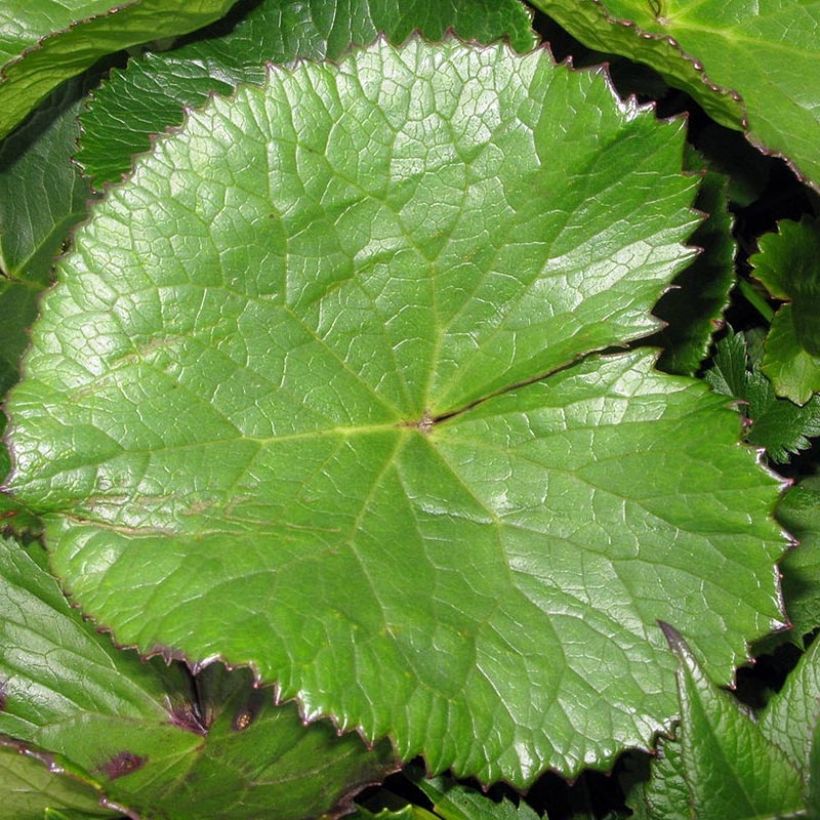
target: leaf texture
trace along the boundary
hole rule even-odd
[[[738,409],[746,420],[746,438],[749,443],[765,448],[771,460],[780,463],[787,462],[791,456],[811,446],[811,439],[820,434],[820,396],[815,396],[801,407],[786,399],[779,399],[769,378],[760,371],[758,362],[750,360],[747,334],[735,333],[729,328],[727,334],[717,344],[712,367],[705,375],[705,379],[717,392],[739,399]]]
[[[820,158],[816,147],[820,139],[820,37],[820,3],[815,0],[770,0],[764,3],[737,0],[538,0],[532,4],[549,14],[580,41],[599,50],[614,52],[654,67],[670,83],[690,93],[714,119],[727,126],[746,130],[753,144],[785,157],[802,177],[820,187]]]
[[[216,667],[204,671],[198,683],[199,700],[195,701],[188,678],[176,664],[167,669],[157,661],[146,663],[132,653],[119,650],[67,605],[53,578],[43,569],[34,546],[30,552],[9,540],[0,540],[0,591],[4,604],[0,617],[0,681],[2,685],[0,732],[27,748],[48,753],[112,801],[152,817],[169,818],[254,816],[276,805],[278,817],[298,819],[327,811],[356,787],[382,777],[394,765],[388,743],[370,752],[354,736],[338,739],[329,724],[303,727],[293,706],[273,707],[270,691],[253,689],[248,672],[226,674]],[[55,783],[58,796],[66,790]]]
[[[707,677],[692,653],[677,633],[667,627],[670,643],[680,659],[678,682],[681,714],[680,747],[677,757],[690,793],[691,816],[703,820],[723,820],[728,817],[751,818],[788,816],[802,808],[800,776],[784,753],[777,747],[769,743],[758,725],[745,714],[727,693],[720,691]]]
[[[398,44],[416,30],[431,40],[440,40],[449,29],[463,39],[486,43],[505,38],[519,51],[529,51],[536,43],[529,14],[518,0],[340,0],[264,0],[251,8],[226,34],[219,25],[199,38],[170,51],[146,54],[130,61],[125,71],[113,71],[110,80],[95,93],[82,119],[84,135],[78,159],[97,185],[118,179],[131,168],[133,155],[148,150],[151,136],[183,121],[183,107],[200,107],[211,93],[230,94],[239,83],[263,83],[265,76],[264,62],[287,63],[302,59],[338,60],[351,46],[371,44],[380,33]]]
[[[382,42],[335,65],[301,64],[192,115],[180,135],[161,140],[125,185],[111,189],[60,268],[60,285],[45,298],[23,381],[10,400],[14,492],[44,516],[54,566],[78,602],[126,643],[249,664],[312,718],[325,714],[372,739],[389,735],[403,759],[423,752],[430,767],[526,785],[550,765],[567,773],[609,764],[624,746],[645,744],[675,713],[672,663],[655,623],[661,617],[684,625],[716,679],[726,681],[751,640],[781,620],[773,563],[785,545],[770,515],[778,485],[738,443],[738,418],[699,382],[654,373],[651,351],[600,357],[588,353],[653,331],[649,307],[692,254],[680,244],[693,227],[693,180],[681,174],[682,128],[617,100],[599,74],[556,67],[544,51],[520,57],[503,46],[471,49],[453,40],[435,47],[414,39],[400,51]]]
[[[0,8],[0,139],[9,134],[44,97],[64,81],[81,73],[102,57],[130,46],[163,37],[180,35],[205,25],[222,16],[232,5],[233,0],[131,0],[119,4],[106,0],[7,0]]]

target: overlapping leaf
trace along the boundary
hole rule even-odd
[[[703,169],[703,160],[693,151],[688,153],[687,164],[692,169],[701,168],[704,176],[695,206],[706,215],[704,222],[692,236],[691,243],[702,249],[701,255],[677,277],[674,289],[665,294],[652,313],[670,324],[652,340],[664,349],[659,361],[659,367],[667,372],[694,375],[707,355],[713,334],[722,323],[722,315],[728,304],[730,290],[734,282],[734,266],[735,244],[731,234],[733,220],[728,208],[727,193],[728,179],[724,175]]]
[[[533,4],[550,15],[582,42],[599,50],[615,52],[652,66],[672,84],[689,92],[713,118],[727,126],[747,130],[753,142],[788,159],[796,170],[816,186],[820,185],[820,156],[816,150],[820,137],[820,3],[815,0],[771,0],[765,4],[739,0],[532,0]]]
[[[746,439],[750,443],[764,448],[771,459],[779,464],[788,461],[791,454],[795,454],[811,446],[811,438],[820,435],[820,396],[815,396],[802,407],[786,399],[779,399],[770,380],[760,371],[758,361],[751,361],[746,335],[729,330],[717,345],[712,367],[704,376],[716,391],[739,400],[738,410],[747,421]]]
[[[778,507],[778,518],[798,541],[798,546],[788,553],[781,564],[783,592],[789,618],[793,625],[793,638],[800,643],[805,635],[820,627],[820,477],[813,477],[802,481],[785,495]]]
[[[430,46],[414,40],[400,52],[382,42],[333,66],[302,64],[192,115],[180,135],[162,140],[125,185],[111,190],[60,269],[61,284],[45,298],[24,380],[12,398],[13,490],[45,516],[53,562],[77,601],[125,642],[250,663],[286,697],[298,697],[308,718],[325,713],[373,738],[391,735],[402,757],[424,753],[430,766],[525,785],[549,765],[569,773],[609,763],[624,746],[646,744],[676,711],[671,660],[655,623],[659,617],[684,625],[717,680],[727,680],[749,641],[781,618],[773,564],[784,545],[770,514],[778,486],[738,444],[738,418],[699,382],[656,374],[646,350],[607,358],[586,354],[653,331],[649,308],[691,254],[680,244],[697,222],[689,207],[696,181],[681,174],[682,129],[617,100],[598,74],[555,67],[545,52],[519,57],[505,47]]]
[[[330,725],[303,726],[293,706],[274,708],[269,691],[252,689],[249,673],[226,674],[214,666],[200,675],[197,700],[180,667],[141,662],[134,653],[118,650],[70,608],[54,582],[32,554],[12,542],[0,540],[0,677],[1,688],[0,733],[29,748],[49,753],[109,799],[153,817],[231,817],[256,815],[275,805],[281,818],[321,815],[358,786],[384,776],[393,764],[387,743],[370,752],[353,736],[337,739]],[[61,781],[46,791],[65,803],[54,808],[81,808],[67,800],[72,794],[87,807],[87,790]],[[29,767],[27,776],[47,780]]]
[[[805,404],[815,392],[820,392],[820,222],[805,217],[800,223],[785,220],[778,224],[778,232],[764,235],[759,241],[759,252],[750,258],[755,277],[764,283],[772,296],[789,302],[778,309],[767,338],[761,368],[771,379],[778,394],[784,396],[801,405]]]
[[[133,0],[119,4],[110,0],[78,0],[68,3],[57,0],[11,0],[0,7],[0,139],[8,135],[47,94],[66,80],[81,73],[102,57],[130,46],[162,37],[184,34],[219,19],[230,7],[235,0]]]
[[[93,784],[84,782],[80,779],[64,773],[50,771],[48,759],[41,759],[12,743],[0,739],[0,785],[3,797],[0,816],[9,820],[41,820],[55,818],[54,812],[61,812],[60,816],[89,818],[102,817],[112,818],[119,816],[117,812],[102,807],[99,802],[100,796]]]
[[[449,29],[464,39],[488,43],[505,37],[521,52],[536,44],[528,13],[518,0],[325,0],[264,0],[249,10],[226,34],[218,27],[208,36],[163,53],[149,53],[130,61],[126,70],[113,72],[111,78],[94,96],[83,118],[84,135],[79,160],[97,184],[117,179],[132,166],[132,156],[148,149],[150,136],[183,121],[183,106],[195,107],[204,103],[210,93],[231,93],[236,85],[245,82],[262,83],[265,75],[264,62],[285,63],[301,59],[337,59],[353,44],[368,45],[381,33],[397,44],[417,30],[432,40],[440,40]]]
[[[678,679],[681,715],[678,741],[665,741],[662,747],[663,757],[651,782],[635,799],[636,815],[640,818],[692,817],[701,820],[723,820],[728,817],[740,818],[782,817],[795,815],[803,809],[803,785],[797,766],[783,750],[769,740],[770,732],[752,720],[727,693],[720,691],[706,676],[691,651],[673,629],[667,628],[671,644],[678,655],[680,664]],[[806,713],[810,699],[795,691],[783,693],[792,702],[786,708],[790,716]]]

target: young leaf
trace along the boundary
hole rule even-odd
[[[164,37],[180,35],[201,27],[222,16],[232,4],[234,0],[136,0],[118,4],[109,0],[74,0],[68,3],[57,0],[11,0],[0,5],[0,139],[8,135],[45,96],[64,81],[81,73],[102,57],[133,45]]]
[[[30,553],[10,541],[0,539],[0,631],[1,733],[29,747],[44,750],[69,763],[108,798],[154,817],[229,817],[234,809],[256,814],[275,804],[282,818],[320,815],[357,787],[383,777],[393,765],[388,743],[369,753],[355,736],[338,739],[330,726],[320,723],[305,729],[292,705],[276,708],[270,702],[270,693],[252,688],[249,672],[221,675],[218,669],[206,671],[200,685],[200,702],[194,705],[187,681],[176,665],[165,671],[158,663],[143,663],[135,654],[118,650],[69,607],[53,579]]]
[[[95,818],[120,816],[117,812],[103,808],[99,802],[100,796],[94,785],[60,771],[50,771],[48,759],[40,759],[10,741],[0,738],[0,792],[3,798],[0,816],[14,820],[39,820],[58,816]],[[68,814],[53,815],[55,809]]]
[[[662,820],[694,818],[691,802],[689,787],[686,781],[681,753],[681,744],[679,740],[664,739],[659,742],[656,756],[651,765],[651,776],[647,782],[634,785],[627,796],[627,805],[632,809],[635,820]]]
[[[734,333],[730,328],[724,338],[717,344],[712,367],[705,375],[705,379],[717,392],[739,399],[738,409],[748,421],[746,436],[748,442],[764,448],[771,459],[780,463],[788,461],[791,454],[811,446],[810,437],[820,435],[820,396],[815,396],[801,408],[789,400],[777,398],[770,380],[752,364],[750,370],[746,336],[742,333]]]
[[[592,3],[573,0],[531,0],[582,42],[591,47],[627,56],[657,70],[669,83],[690,93],[714,119],[726,126],[747,131],[752,142],[770,152],[783,156],[802,177],[820,187],[820,155],[816,149],[820,138],[820,123],[815,112],[820,94],[820,51],[817,34],[820,29],[820,3],[803,0],[777,0],[763,4],[739,0],[601,0]]]
[[[729,695],[721,691],[710,681],[681,637],[671,627],[665,626],[664,630],[679,660],[678,681],[681,720],[678,759],[689,792],[690,812],[685,815],[703,820],[781,816],[802,809],[800,775],[780,749],[769,743],[758,725],[741,711]]]
[[[764,235],[759,241],[759,252],[750,258],[755,277],[761,281],[775,298],[790,301],[778,310],[766,341],[765,352],[761,368],[771,379],[778,394],[784,396],[801,405],[805,404],[815,392],[820,392],[820,281],[820,222],[804,218],[800,223],[784,220],[778,224],[778,232]]]
[[[554,66],[546,51],[519,57],[506,48],[412,42],[400,51],[382,42],[335,65],[301,64],[193,114],[181,134],[163,139],[124,185],[111,189],[60,268],[60,284],[46,296],[22,383],[10,399],[13,490],[45,516],[54,565],[82,606],[129,644],[173,647],[195,660],[220,655],[250,665],[313,718],[324,713],[372,738],[390,735],[404,759],[423,752],[431,768],[527,784],[550,765],[571,774],[586,766],[607,766],[624,746],[645,745],[675,712],[671,662],[654,622],[664,616],[686,626],[716,679],[727,681],[750,640],[781,619],[773,564],[785,545],[771,514],[779,486],[738,443],[738,418],[700,382],[655,373],[647,350],[607,358],[586,354],[654,330],[649,308],[692,253],[679,244],[692,228],[693,179],[680,173],[682,128],[617,100],[599,74]]]
[[[689,241],[702,249],[701,255],[677,277],[675,284],[678,288],[665,293],[653,311],[654,315],[670,323],[651,341],[664,348],[658,364],[659,368],[667,372],[694,376],[708,352],[714,332],[722,323],[721,317],[729,302],[729,292],[734,282],[734,267],[735,243],[731,234],[733,220],[727,206],[727,177],[704,169],[704,175],[695,205],[708,216]],[[701,160],[691,152],[688,167],[696,167]]]
[[[230,94],[240,82],[263,83],[265,76],[264,62],[285,63],[301,59],[338,59],[352,44],[369,45],[381,32],[394,42],[402,42],[416,29],[432,40],[441,39],[449,29],[468,41],[490,42],[506,37],[519,51],[527,51],[536,44],[528,13],[518,0],[401,0],[335,0],[307,3],[300,0],[264,0],[252,8],[227,34],[216,27],[210,35],[161,54],[146,54],[130,61],[126,70],[113,72],[109,81],[96,92],[82,118],[84,135],[78,159],[97,185],[117,179],[131,167],[133,155],[148,150],[151,135],[183,122],[183,107],[201,106],[211,93]]]
[[[801,774],[808,795],[809,780],[812,775],[811,759],[812,747],[820,717],[820,642],[815,640],[801,658],[797,666],[788,677],[781,691],[774,695],[762,715],[759,724],[761,733],[786,754],[794,768]]]

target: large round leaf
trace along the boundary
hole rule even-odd
[[[544,51],[520,58],[504,47],[429,46],[415,40],[400,51],[381,43],[334,66],[303,64],[192,115],[180,135],[162,140],[125,185],[111,191],[60,268],[60,285],[45,300],[22,382],[11,399],[13,490],[44,515],[54,565],[80,604],[127,643],[250,664],[313,717],[325,712],[370,737],[391,736],[403,757],[424,753],[431,767],[527,784],[548,765],[569,773],[609,762],[625,745],[646,744],[675,712],[674,670],[655,621],[661,617],[686,631],[715,677],[726,682],[746,643],[781,618],[773,564],[783,545],[769,514],[777,485],[737,443],[738,417],[700,383],[653,373],[651,353],[576,359],[655,329],[649,307],[692,254],[680,244],[693,227],[694,180],[680,174],[683,129],[617,100],[599,74],[556,67]]]

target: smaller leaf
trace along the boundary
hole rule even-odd
[[[820,396],[815,396],[802,407],[786,399],[778,399],[770,380],[749,361],[748,334],[735,333],[729,328],[725,337],[717,344],[712,367],[705,375],[706,381],[718,392],[739,400],[738,409],[747,421],[746,438],[747,442],[764,448],[772,461],[779,463],[788,461],[790,456],[810,446],[810,437],[820,435]]]
[[[100,58],[130,46],[167,36],[173,36],[192,31],[222,16],[232,4],[233,0],[138,0],[119,4],[110,0],[73,0],[69,3],[50,0],[18,1],[0,5],[0,138],[8,135],[48,93],[64,81],[81,73]]]
[[[1,817],[11,820],[36,820],[66,818],[73,820],[80,817],[116,817],[117,813],[103,808],[99,802],[100,795],[95,786],[60,770],[50,768],[48,759],[32,754],[11,741],[0,739],[0,792],[2,796]]]
[[[692,816],[689,788],[684,774],[680,741],[675,739],[664,739],[659,742],[657,756],[651,767],[651,775],[648,782],[638,784],[630,792],[627,799],[627,804],[633,811],[633,816],[638,820],[665,820]]]
[[[658,362],[659,368],[668,372],[684,375],[694,375],[707,354],[714,331],[722,325],[721,317],[728,304],[730,290],[734,281],[734,267],[735,243],[731,235],[733,219],[728,209],[727,177],[705,170],[695,207],[709,215],[692,236],[688,244],[702,248],[702,253],[673,282],[678,287],[666,293],[653,310],[654,314],[670,324],[649,342],[665,348]],[[693,170],[704,162],[693,150],[686,165]]]
[[[661,624],[670,646],[678,657],[678,690],[681,714],[680,741],[681,768],[690,793],[691,816],[703,820],[777,816],[801,809],[801,778],[785,754],[769,742],[759,727],[743,712],[732,698],[709,681],[683,638],[670,626]]]
[[[97,185],[116,180],[131,167],[132,157],[150,147],[150,136],[183,121],[183,107],[200,107],[212,93],[231,94],[239,83],[262,83],[265,78],[264,62],[289,63],[299,59],[336,60],[353,45],[369,45],[381,32],[392,42],[401,43],[416,29],[429,39],[440,40],[448,30],[467,40],[489,43],[506,37],[518,51],[529,51],[536,43],[527,9],[517,0],[402,0],[400,7],[396,0],[325,0],[321,8],[298,0],[262,0],[241,17],[226,33],[220,23],[178,48],[132,59],[124,71],[114,71],[92,98],[83,118],[82,148],[77,158]]]
[[[788,552],[781,563],[782,587],[787,613],[793,625],[793,635],[798,640],[820,626],[820,476],[806,479],[786,493],[778,507],[777,514],[779,519],[790,533],[799,541],[798,546]]]
[[[780,692],[773,696],[759,720],[760,730],[765,737],[785,753],[792,765],[802,776],[807,794],[812,771],[811,764],[812,749],[820,714],[820,641],[815,640],[801,658],[797,666],[790,674]]]
[[[780,308],[774,320],[767,340],[762,369],[772,380],[779,395],[785,396],[802,405],[820,388],[820,258],[820,222],[805,217],[800,223],[784,220],[778,224],[778,232],[764,235],[759,241],[759,252],[750,258],[754,276],[766,286],[772,296],[790,303]]]
[[[367,783],[381,780],[395,765],[389,743],[381,743],[369,752],[354,734],[339,738],[327,722],[304,727],[293,704],[275,708],[269,690],[254,689],[248,670],[227,674],[219,667],[208,668],[199,676],[196,699],[180,664],[143,663],[133,652],[115,650],[107,636],[100,635],[69,605],[43,565],[44,556],[36,545],[29,551],[6,539],[0,541],[0,679],[3,695],[0,713],[0,732],[69,764],[107,797],[149,816],[185,819],[192,817],[237,817],[240,811],[259,816],[275,805],[280,819],[321,815]]]
[[[517,805],[505,798],[497,802],[478,791],[463,786],[443,777],[428,779],[419,777],[414,779],[416,786],[422,790],[432,802],[436,813],[443,820],[472,820],[479,817],[488,820],[537,820],[539,815],[522,800]]]

